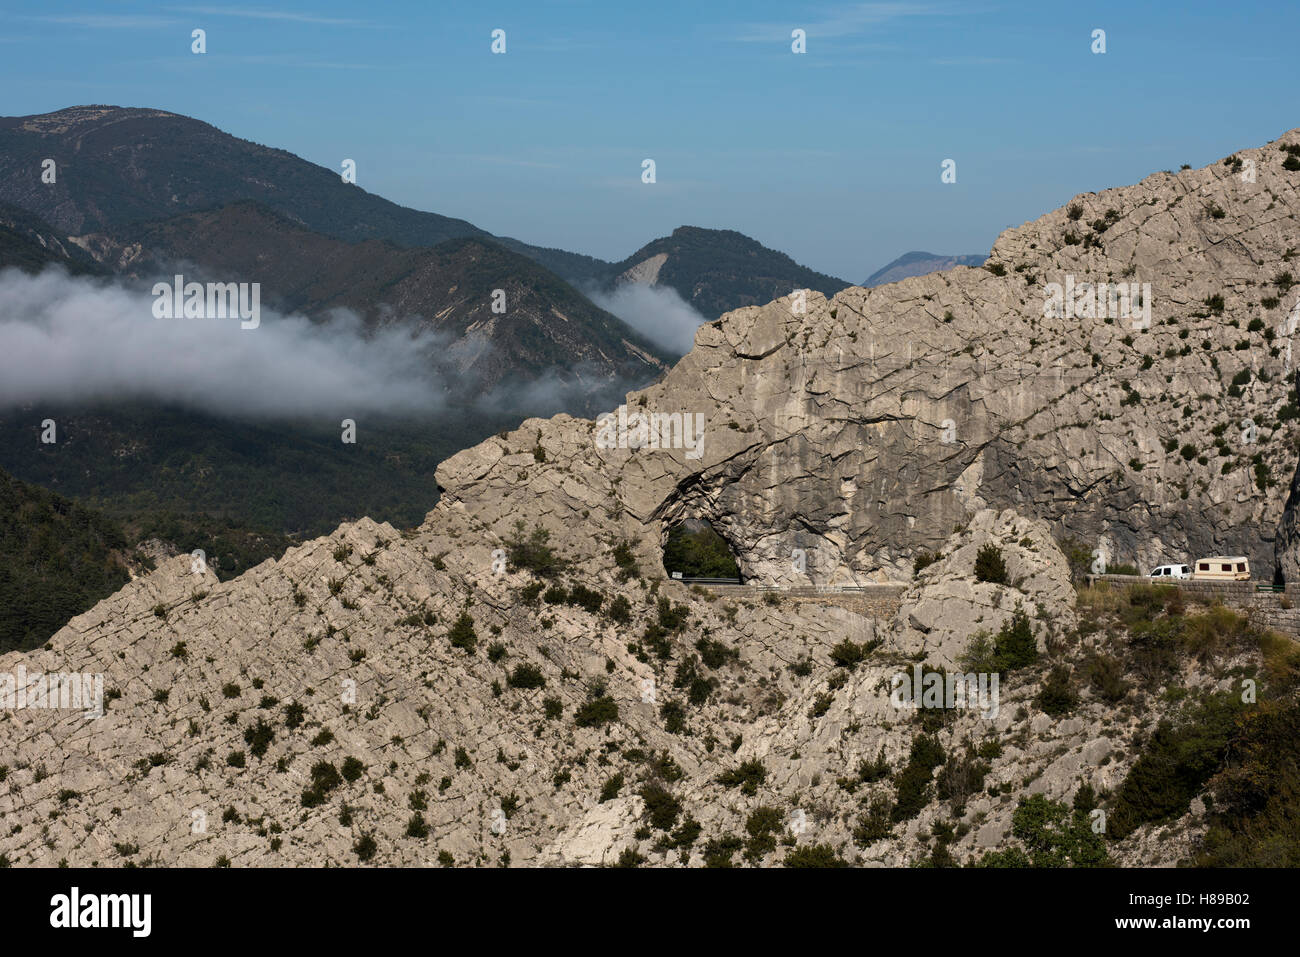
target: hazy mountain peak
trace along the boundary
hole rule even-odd
[[[923,251],[912,251],[902,255],[876,271],[860,284],[864,287],[869,287],[897,281],[902,279],[945,270],[958,265],[978,266],[986,260],[987,256],[979,254],[946,256]]]

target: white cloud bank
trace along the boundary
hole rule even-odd
[[[228,415],[282,417],[435,412],[443,406],[445,390],[430,370],[430,359],[445,348],[434,334],[394,325],[365,336],[357,317],[342,313],[325,323],[264,312],[257,329],[241,329],[239,319],[159,319],[152,316],[153,296],[100,280],[72,277],[57,269],[33,277],[11,269],[0,273],[0,407],[27,403],[141,399],[178,403]]]
[[[697,328],[707,321],[693,306],[681,298],[675,289],[665,286],[652,286],[641,283],[626,283],[608,291],[590,287],[584,292],[593,303],[616,316],[655,344],[680,356],[691,350]]]

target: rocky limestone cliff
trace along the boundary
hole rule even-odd
[[[807,578],[819,584],[904,578],[919,550],[932,550],[977,509],[1009,507],[1052,522],[1058,534],[1116,561],[1152,565],[1216,553],[1248,554],[1260,579],[1272,575],[1276,533],[1296,459],[1298,429],[1291,380],[1291,338],[1300,319],[1299,172],[1286,170],[1284,146],[1300,149],[1300,130],[1277,141],[1199,170],[1155,174],[1137,185],[1077,196],[1068,206],[1000,236],[986,268],[965,267],[872,289],[850,288],[829,300],[815,293],[739,310],[699,330],[694,348],[661,382],[628,396],[628,412],[703,415],[702,450],[596,448],[597,425],[563,418],[527,423],[513,438],[490,441],[444,462],[437,475],[449,501],[508,516],[556,487],[556,532],[583,538],[607,529],[639,539],[649,556],[669,525],[686,517],[708,519],[728,541],[748,579],[795,583],[792,549],[805,551]],[[1139,283],[1130,316],[1044,316],[1048,282],[1075,289],[1086,283]],[[534,444],[547,449],[549,466],[526,460]]]
[[[751,863],[771,863],[799,843],[831,844],[857,863],[900,864],[924,854],[930,828],[958,800],[968,825],[952,847],[959,860],[1004,845],[1018,796],[1032,792],[1065,801],[1085,781],[1100,791],[1116,788],[1131,762],[1123,743],[1171,706],[1158,698],[1116,724],[1113,707],[1094,699],[1066,720],[1031,710],[1039,680],[1027,677],[1004,683],[995,709],[958,711],[941,734],[955,762],[969,742],[1003,742],[972,792],[947,792],[877,840],[860,831],[863,808],[892,794],[892,784],[864,776],[863,764],[882,760],[898,773],[918,732],[912,713],[891,704],[890,682],[919,663],[949,665],[964,646],[948,608],[974,628],[996,630],[1012,609],[1024,608],[1040,648],[1064,640],[1074,595],[1060,584],[1063,559],[1043,523],[986,511],[944,545],[946,558],[923,574],[893,620],[873,622],[836,607],[802,602],[725,602],[677,584],[624,576],[607,556],[570,569],[605,599],[599,611],[521,593],[534,578],[524,571],[499,572],[478,547],[484,530],[471,515],[451,511],[409,535],[364,519],[223,584],[181,555],[68,624],[43,651],[0,657],[0,672],[84,672],[104,675],[105,714],[89,721],[79,711],[25,709],[2,714],[1,849],[9,863],[97,865],[611,864],[630,849],[653,864],[702,864],[764,808],[789,846],[755,853]],[[1175,845],[1152,842],[1147,828],[1117,850],[1126,863],[1171,863],[1184,853],[1195,823],[1178,824]],[[1011,582],[968,586],[964,564],[972,544],[1002,542]],[[472,622],[472,638],[455,624],[464,613]],[[864,656],[845,664],[845,641]],[[612,604],[618,595],[631,599],[621,615]]]
[[[445,494],[420,528],[404,532],[363,519],[222,584],[180,556],[73,621],[36,654],[0,656],[0,669],[103,673],[107,713],[92,721],[63,709],[0,712],[0,854],[18,864],[390,864],[775,863],[813,843],[856,863],[904,864],[926,857],[933,825],[959,821],[949,852],[960,861],[1006,845],[1017,798],[1033,792],[1066,802],[1084,785],[1113,791],[1131,766],[1140,737],[1175,706],[1173,696],[1133,689],[1124,709],[1088,691],[1068,718],[1038,707],[1046,665],[1009,675],[993,711],[958,710],[933,728],[955,771],[892,822],[866,818],[890,796],[927,723],[890,701],[891,682],[914,667],[961,667],[975,637],[1022,619],[1035,648],[1055,661],[1080,663],[1114,635],[1078,627],[1061,538],[1100,542],[1111,561],[1210,550],[1244,551],[1266,568],[1295,457],[1287,344],[1297,185],[1276,144],[1236,155],[1258,175],[1248,184],[1233,161],[1092,195],[1000,237],[990,264],[893,284],[739,310],[699,330],[695,348],[658,384],[629,396],[623,420],[641,413],[689,414],[687,440],[666,448],[614,420],[536,419],[443,462],[436,474]],[[807,601],[730,601],[662,579],[660,545],[672,522],[705,518],[727,538],[748,578],[795,585],[909,578],[921,550],[942,556],[917,576],[889,621]],[[1125,319],[1044,317],[1044,283],[1083,280],[1151,283],[1149,329]],[[1201,826],[1195,812],[1110,846],[1118,863],[1172,864],[1185,857]],[[973,557],[990,542],[1003,549],[1006,582],[975,580]],[[1224,671],[1185,662],[1178,676],[1181,688],[1224,687]],[[548,573],[547,547],[567,564]]]

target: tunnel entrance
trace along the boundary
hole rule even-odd
[[[663,551],[663,566],[670,577],[685,579],[713,579],[740,582],[741,578],[739,567],[726,541],[706,519],[687,519],[669,528]]]

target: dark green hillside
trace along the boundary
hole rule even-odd
[[[118,590],[130,578],[126,562],[127,540],[119,524],[50,491],[18,481],[0,470],[0,653],[37,648],[72,618]]]
[[[613,267],[610,275],[615,276],[657,255],[666,254],[667,258],[658,272],[657,285],[672,287],[708,319],[716,319],[725,312],[748,305],[763,305],[798,288],[814,289],[830,297],[852,284],[800,265],[790,257],[736,231],[683,226],[674,230],[671,236],[655,240]]]
[[[244,423],[177,408],[125,404],[93,411],[44,409],[40,413],[0,414],[0,465],[23,480],[48,487],[122,522],[132,543],[157,537],[187,551],[203,547],[217,576],[225,580],[268,558],[276,557],[297,540],[329,533],[341,522],[366,516],[406,528],[420,523],[439,498],[433,471],[439,461],[503,428],[517,426],[518,418],[495,418],[469,413],[411,422],[358,421],[358,444],[344,445],[337,429],[302,423]],[[40,419],[48,417],[59,423],[59,443],[43,446],[38,439]]]
[[[430,245],[453,237],[489,235],[466,221],[400,207],[341,179],[340,172],[310,163],[290,153],[234,137],[200,121],[160,110],[99,106],[80,106],[37,116],[0,118],[0,198],[35,212],[66,234],[79,234],[172,215],[242,199],[257,199],[310,229],[350,241],[383,237],[405,245]],[[40,183],[41,160],[48,157],[58,162],[58,178],[55,184]]]
[[[339,169],[323,167],[285,151],[235,137],[199,120],[157,109],[86,105],[33,116],[0,117],[0,198],[37,213],[68,236],[97,232],[244,200],[260,201],[300,226],[346,242],[380,239],[410,247],[433,245],[454,238],[492,239],[491,234],[467,221],[404,207],[342,180]],[[574,281],[597,278],[609,264],[592,257],[538,246],[503,237],[500,244]],[[59,174],[55,184],[40,183],[41,161],[48,157],[57,161]],[[357,179],[365,183],[364,167]]]
[[[548,374],[571,382],[585,369],[599,379],[642,385],[664,370],[658,350],[617,318],[592,304],[570,285],[530,259],[479,238],[452,239],[431,247],[407,248],[380,239],[350,244],[303,228],[263,204],[246,201],[127,227],[106,235],[106,245],[115,250],[138,244],[146,253],[134,261],[131,274],[142,279],[170,275],[175,263],[199,264],[205,276],[261,282],[264,306],[316,316],[344,306],[374,324],[394,315],[455,338],[490,345],[460,369],[469,388],[487,389],[503,381],[513,384]],[[506,313],[492,313],[493,290],[505,293]],[[602,409],[619,396],[616,388],[596,403]]]
[[[63,265],[72,274],[107,274],[107,270],[101,267],[84,251],[60,237],[50,226],[31,213],[7,203],[0,202],[0,269],[15,267],[30,273],[36,273],[50,265]]]

